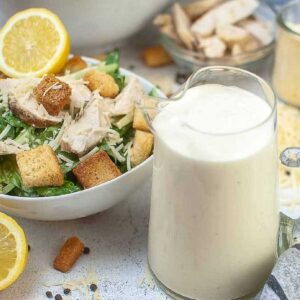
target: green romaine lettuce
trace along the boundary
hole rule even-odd
[[[66,77],[70,77],[76,79],[82,79],[86,72],[87,72],[91,70],[95,70],[107,73],[112,75],[113,74],[118,71],[120,59],[119,50],[115,50],[107,54],[105,61],[102,61],[98,64],[94,66],[88,67],[84,69],[66,76]]]
[[[34,188],[35,193],[39,196],[46,197],[52,196],[56,196],[73,193],[81,190],[81,188],[71,181],[65,180],[64,184],[62,186],[56,187],[40,187]]]

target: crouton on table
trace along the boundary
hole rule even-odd
[[[81,70],[86,68],[87,67],[87,63],[80,57],[82,56],[76,55],[67,61],[67,62],[64,69],[65,72],[74,73]]]
[[[143,58],[147,66],[152,67],[156,67],[161,66],[166,64],[170,64],[172,62],[172,58],[170,56],[163,47],[159,45],[154,45],[156,46],[149,47],[144,49],[142,53]]]
[[[71,89],[68,84],[61,81],[53,75],[46,75],[41,81],[34,89],[34,95],[37,101],[43,105],[49,114],[54,116],[58,115],[61,110],[68,104],[70,103]]]
[[[139,165],[141,163],[149,157],[151,153],[153,146],[154,142],[154,138],[152,134],[151,133],[138,130],[136,130],[133,143],[133,147],[131,149],[131,162],[133,166]]]
[[[86,73],[83,78],[87,83],[88,88],[92,91],[98,90],[100,95],[104,97],[114,98],[119,92],[119,87],[114,80],[114,78],[108,74],[98,71],[94,70],[91,70]]]
[[[83,252],[84,250],[84,244],[80,241],[78,237],[74,236],[71,236],[73,237],[68,238],[60,250],[59,254],[58,254],[53,263],[54,268],[64,273],[69,271]]]
[[[17,164],[19,169],[24,186],[29,187],[55,186],[59,186],[63,185],[64,181],[64,175],[61,169],[57,158],[55,153],[49,145],[42,145],[34,149],[26,151],[21,152],[16,155]]]
[[[113,162],[105,151],[100,151],[91,156],[74,168],[73,172],[80,184],[85,188],[89,188],[100,184],[113,179],[121,175],[121,173],[117,166]]]

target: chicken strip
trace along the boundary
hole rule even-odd
[[[204,37],[211,35],[215,31],[216,27],[220,25],[233,24],[246,18],[253,14],[256,9],[259,5],[259,2],[256,0],[234,0],[230,1],[227,1],[219,6],[211,10],[206,13],[193,23],[191,30],[194,34]]]
[[[219,58],[223,56],[224,56],[226,50],[226,46],[224,42],[219,38],[217,36],[213,36],[213,37],[206,38],[202,40],[201,45],[202,48],[203,46],[203,50],[206,57],[211,58]]]
[[[271,23],[257,20],[251,20],[247,19],[239,22],[238,25],[245,29],[246,30],[251,34],[263,45],[268,45],[273,40],[274,34],[273,32]]]
[[[204,13],[208,11],[217,5],[224,1],[225,0],[200,0],[196,1],[193,1],[183,6],[184,9],[188,16],[193,20],[199,17]]]
[[[214,31],[216,26],[216,19],[215,14],[213,11],[209,11],[193,23],[191,27],[191,32],[197,36],[198,37],[207,37],[213,34]]]
[[[178,35],[182,41],[188,49],[192,49],[195,47],[195,43],[197,42],[190,29],[191,23],[190,19],[189,18],[186,14],[182,7],[177,3],[175,3],[172,8],[172,14],[176,31]]]
[[[167,25],[160,27],[160,32],[166,35],[170,38],[174,40],[177,44],[181,45],[183,44],[177,33],[173,24],[168,24],[170,25]]]
[[[153,21],[153,25],[160,27],[161,27],[172,24],[172,18],[170,14],[160,14],[156,16]]]
[[[235,44],[237,44],[244,45],[250,38],[251,37],[248,31],[240,27],[228,24],[226,25],[221,25],[217,27],[216,32],[218,37],[230,47],[231,47]]]

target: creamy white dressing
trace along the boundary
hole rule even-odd
[[[149,236],[149,259],[150,267],[161,282],[176,293],[194,299],[205,299],[222,300],[235,299],[257,291],[268,277],[276,258],[276,247],[278,223],[278,207],[276,193],[277,153],[272,110],[269,104],[257,96],[239,88],[219,85],[203,85],[189,89],[182,99],[168,105],[156,118],[153,125],[156,132],[151,210]]]
[[[166,144],[171,148],[177,151],[197,160],[203,160],[203,159],[221,161],[236,159],[253,153],[263,146],[269,139],[265,136],[272,134],[272,130],[268,127],[261,128],[254,132],[250,132],[244,135],[242,139],[238,136],[230,133],[235,133],[250,129],[263,122],[271,113],[271,108],[269,104],[257,96],[245,90],[235,87],[212,84],[209,84],[189,89],[181,100],[170,104],[156,118],[153,125],[157,133]],[[217,135],[228,135],[223,137],[218,138]]]

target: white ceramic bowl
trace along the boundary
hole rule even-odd
[[[63,0],[28,0],[24,1],[16,0],[0,0],[0,27],[5,23],[8,17],[21,10],[33,7],[42,7],[50,9],[58,15],[64,23],[71,37],[72,49],[77,51],[107,46],[109,44],[125,39],[139,31],[145,24],[151,20],[154,15],[163,9],[170,0],[152,0],[148,1],[134,0]]]
[[[110,181],[95,187],[74,193],[65,195],[49,197],[20,197],[5,195],[0,195],[0,211],[22,217],[31,219],[42,220],[63,220],[74,219],[83,217],[100,212],[109,208],[128,197],[132,193],[137,190],[142,183],[152,175],[152,156],[141,164],[130,171]],[[150,92],[154,85],[143,78],[127,70],[121,68],[121,72],[126,75],[137,77],[143,85],[146,92]],[[84,58],[90,64],[98,63],[96,59]],[[159,96],[164,97],[163,93],[158,90]]]

